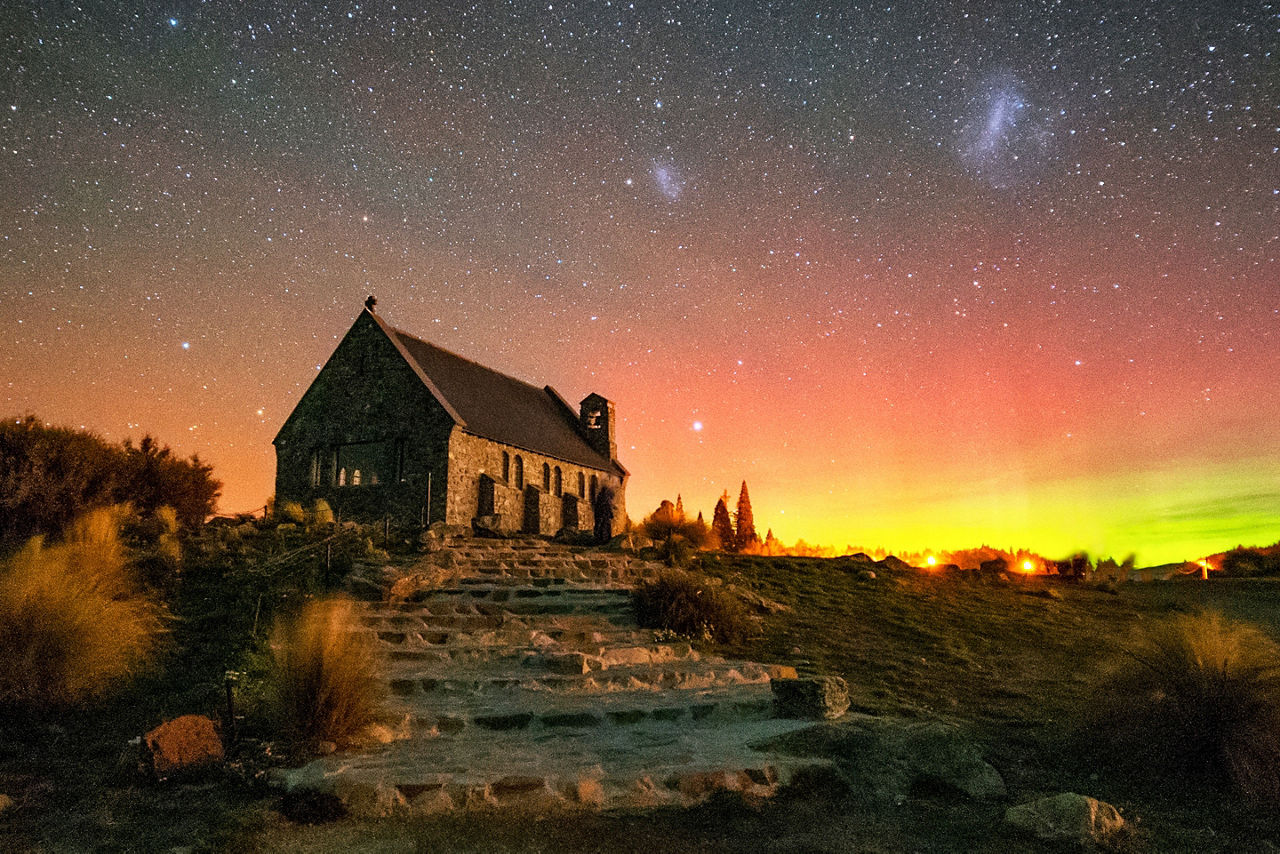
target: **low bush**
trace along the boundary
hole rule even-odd
[[[682,636],[725,643],[739,642],[752,632],[753,623],[744,603],[721,585],[712,583],[712,579],[699,574],[672,568],[664,570],[655,577],[639,584],[633,592],[633,607],[640,626],[674,632]]]
[[[279,621],[272,637],[271,646],[273,659],[270,674],[270,692],[278,722],[286,734],[303,741],[325,740],[342,743],[379,718],[384,696],[381,684],[374,675],[375,656],[371,641],[351,630],[357,626],[353,601],[340,597],[311,601],[296,617]]]
[[[42,537],[34,537],[0,569],[0,677],[0,705],[31,711],[78,705],[106,693],[126,677],[136,674],[152,657],[163,630],[163,610],[140,592],[118,533],[125,509],[105,508],[89,512],[73,523],[63,542],[47,546]]]
[[[1228,622],[1216,613],[1177,616],[1149,630],[1145,639],[1130,654],[1131,660],[1103,684],[1089,729],[1109,755],[1133,762],[1135,767],[1164,778],[1172,774],[1231,784],[1246,796],[1273,804],[1280,803],[1280,646],[1257,629],[1247,624]]]

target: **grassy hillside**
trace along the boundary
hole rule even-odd
[[[849,682],[856,711],[952,720],[967,728],[1008,783],[1011,801],[1075,790],[1111,801],[1140,822],[1136,850],[1216,852],[1259,850],[1263,840],[1280,838],[1280,821],[1226,792],[1169,779],[1149,782],[1107,766],[1074,734],[1098,677],[1124,656],[1144,627],[1207,606],[1251,622],[1280,639],[1280,584],[1274,580],[1185,581],[1122,585],[1117,592],[1032,578],[1001,583],[823,559],[705,554],[701,571],[785,606],[764,619],[759,633],[719,650],[734,657],[796,665],[804,672],[843,676]],[[218,543],[185,576],[169,667],[112,704],[63,719],[0,727],[0,791],[13,795],[23,808],[0,820],[0,850],[91,850],[96,847],[165,850],[182,842],[201,850],[424,850],[752,851],[764,848],[824,851],[1044,851],[997,832],[1006,803],[984,804],[922,795],[888,813],[857,793],[819,792],[754,808],[721,798],[695,810],[632,815],[588,815],[573,820],[461,815],[409,823],[295,825],[277,813],[273,796],[233,773],[194,788],[131,786],[113,770],[125,740],[164,717],[191,711],[217,712],[221,670],[237,662],[260,615],[312,584],[262,575],[262,552],[284,556],[298,553],[298,544],[267,531],[262,543]]]

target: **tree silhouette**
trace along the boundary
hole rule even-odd
[[[714,508],[711,529],[719,543],[720,548],[727,551],[736,551],[736,535],[727,506],[728,495],[727,490],[718,501]]]
[[[745,550],[759,543],[760,539],[755,529],[753,515],[747,485],[744,479],[742,484],[737,504],[735,537],[736,545],[736,550]]]

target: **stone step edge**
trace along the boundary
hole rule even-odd
[[[527,810],[542,813],[559,810],[645,809],[664,806],[694,806],[717,792],[736,792],[748,797],[768,798],[801,779],[837,775],[834,762],[827,759],[780,757],[761,754],[760,762],[732,763],[727,766],[708,763],[699,767],[661,765],[625,773],[606,774],[599,766],[574,774],[508,773],[491,780],[468,774],[420,776],[415,780],[388,781],[382,774],[344,768],[325,775],[323,759],[293,770],[278,769],[270,778],[271,785],[289,795],[308,793],[336,796],[353,818],[407,818],[463,811]]]

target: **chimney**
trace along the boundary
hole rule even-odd
[[[592,448],[611,461],[617,461],[617,450],[615,432],[615,416],[614,403],[600,395],[593,393],[581,401],[580,416],[581,425]]]

